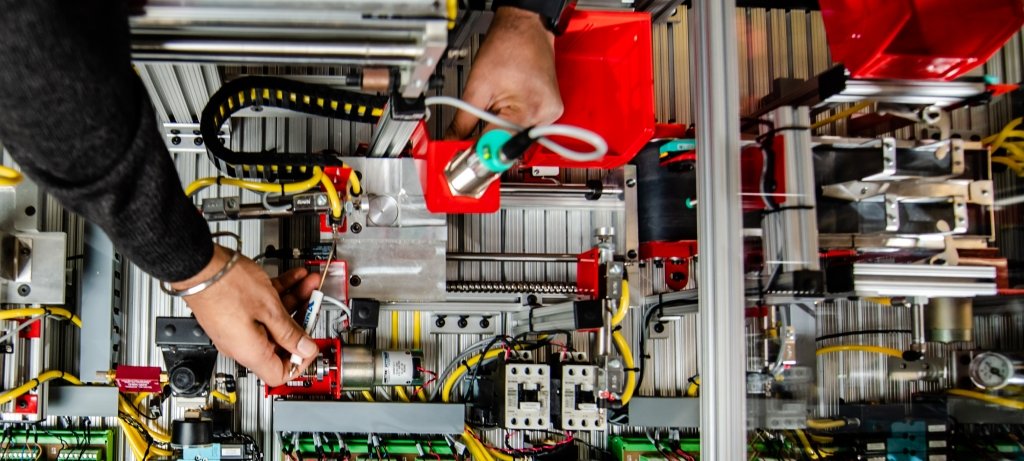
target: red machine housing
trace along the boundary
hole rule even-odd
[[[901,79],[954,79],[983,64],[1024,25],[1024,5],[1017,0],[819,0],[833,61],[844,63],[854,78]]]
[[[650,15],[645,13],[590,11],[576,11],[566,32],[555,40],[556,62],[560,91],[564,106],[563,116],[556,122],[585,128],[600,134],[608,143],[609,151],[602,159],[588,162],[569,161],[539,146],[534,146],[524,156],[522,164],[528,166],[614,168],[629,162],[655,133],[652,49]],[[470,142],[431,141],[422,123],[412,137],[412,154],[419,162],[419,169],[428,210],[439,213],[491,213],[500,209],[500,183],[496,180],[480,198],[453,196],[443,173],[448,162],[458,153],[473,146]],[[568,147],[585,151],[589,147],[564,139],[558,139]]]
[[[313,339],[321,351],[321,356],[316,359],[328,358],[328,366],[338,367],[332,371],[329,367],[324,367],[323,373],[316,373],[310,374],[305,369],[301,375],[282,385],[274,387],[266,386],[265,392],[267,396],[313,395],[330,396],[336,399],[341,399],[342,389],[340,380],[341,372],[341,361],[342,346],[340,338],[332,339]]]

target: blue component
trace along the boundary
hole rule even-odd
[[[500,129],[495,129],[485,133],[481,136],[476,144],[476,151],[481,163],[489,170],[495,173],[500,174],[508,170],[515,163],[504,160],[500,153],[502,148],[514,135],[508,131]]]
[[[893,423],[890,428],[891,432],[891,436],[888,440],[887,447],[887,461],[925,461],[927,458],[927,430],[925,422],[921,421],[917,421],[912,423]]]
[[[217,443],[205,446],[187,446],[183,448],[183,454],[180,461],[221,461],[221,445]]]
[[[999,77],[994,75],[988,74],[987,74],[983,76],[983,78],[984,82],[989,85],[994,85],[999,83],[1000,82]]]
[[[676,139],[666,143],[659,148],[659,155],[671,152],[683,152],[696,150],[696,141],[693,139]]]

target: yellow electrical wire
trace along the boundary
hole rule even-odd
[[[515,458],[512,456],[493,448],[486,448],[487,452],[492,456],[492,459],[496,459],[502,461],[515,461]]]
[[[235,392],[224,393],[217,390],[211,391],[211,396],[216,399],[220,400],[233,405],[237,402],[237,393]]]
[[[806,422],[808,428],[816,430],[832,430],[847,426],[847,422],[843,420],[815,419],[808,419]]]
[[[458,0],[447,0],[448,26],[449,29],[453,29],[456,23],[458,8]]]
[[[341,201],[335,188],[330,178],[326,175],[321,175],[320,178],[327,197],[332,216],[336,219],[341,219],[343,211]]]
[[[615,330],[612,335],[612,339],[623,359],[627,373],[626,387],[623,391],[621,399],[623,405],[627,404],[631,399],[636,389],[636,377],[634,357],[627,341],[620,331]]]
[[[824,355],[829,353],[846,351],[863,352],[869,352],[878,353],[894,357],[901,358],[903,357],[903,353],[896,349],[886,347],[867,345],[836,345],[834,346],[829,346],[818,349],[817,348],[816,355]]]
[[[23,178],[22,174],[16,170],[5,166],[0,165],[0,187],[5,186],[15,186],[22,182]]]
[[[1016,175],[1020,176],[1024,176],[1024,164],[1023,164],[1012,158],[1006,157],[992,157],[991,160],[992,162],[1004,165],[1013,170]]]
[[[129,404],[128,400],[126,400],[123,394],[119,396],[119,410],[138,422],[146,431],[153,440],[163,443],[170,443],[171,439],[170,435],[157,428],[147,425],[140,416],[136,408]]]
[[[688,397],[696,397],[699,390],[700,383],[701,381],[699,376],[697,376],[692,379],[687,388],[685,394]]]
[[[809,441],[806,436],[802,430],[795,430],[796,434],[798,438],[803,446],[806,453],[812,460],[820,459],[820,457],[817,452],[817,451],[812,448]]]
[[[975,391],[959,389],[950,389],[946,392],[951,395],[969,398],[986,402],[1009,408],[1020,410],[1024,409],[1024,401],[1001,397]]]
[[[490,350],[485,353],[475,355],[454,370],[444,383],[441,394],[443,402],[450,402],[450,394],[459,377],[482,360],[488,360],[506,352],[499,348]]]
[[[81,381],[75,376],[71,374],[56,370],[50,370],[42,373],[35,378],[19,386],[0,395],[0,405],[5,404],[29,392],[37,387],[41,384],[56,379],[61,379],[74,385],[82,385]]]
[[[185,194],[190,197],[203,189],[217,184],[238,187],[257,192],[270,193],[281,193],[290,194],[305,192],[319,185],[323,176],[323,171],[318,167],[313,167],[313,173],[311,177],[302,181],[284,184],[280,184],[246,181],[233,178],[213,177],[202,178],[194,181],[185,189]]]
[[[24,308],[12,309],[0,311],[0,320],[7,320],[31,317],[42,315],[48,315],[62,318],[68,320],[81,329],[82,323],[81,319],[64,308],[52,307],[46,307],[44,308]]]
[[[475,438],[468,427],[467,427],[462,435],[464,442],[474,461],[480,460],[481,461],[493,461],[493,459],[479,442]]]
[[[422,326],[421,311],[413,311],[413,350],[420,350],[421,346],[421,334]],[[424,387],[422,385],[416,395],[422,402],[428,401],[428,397],[426,395]]]
[[[872,104],[870,101],[862,101],[854,105],[831,116],[816,122],[811,125],[809,129],[813,130],[821,127],[849,117],[861,110],[868,107]]]
[[[611,323],[612,327],[619,325],[627,315],[629,308],[630,293],[629,292],[629,284],[627,280],[623,280],[621,286],[621,295],[616,313],[612,316]]]
[[[348,185],[353,195],[359,195],[362,193],[362,189],[360,180],[354,168],[350,166],[343,164],[343,167],[351,169],[350,170]]]

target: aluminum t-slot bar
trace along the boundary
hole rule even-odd
[[[370,146],[369,157],[398,157],[408,145],[413,132],[425,115],[425,109],[422,99],[409,101],[398,97],[392,97],[385,106],[383,115],[376,126],[376,131]]]
[[[853,265],[852,273],[854,293],[858,296],[881,297],[901,296],[906,297],[918,296],[923,297],[968,297],[994,295],[997,291],[995,280],[996,272],[995,267],[969,266],[950,266],[915,264],[865,264],[859,263]]]

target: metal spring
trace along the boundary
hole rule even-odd
[[[575,294],[577,285],[569,283],[533,282],[491,282],[469,281],[447,281],[447,292],[466,293],[528,293],[551,294]]]

